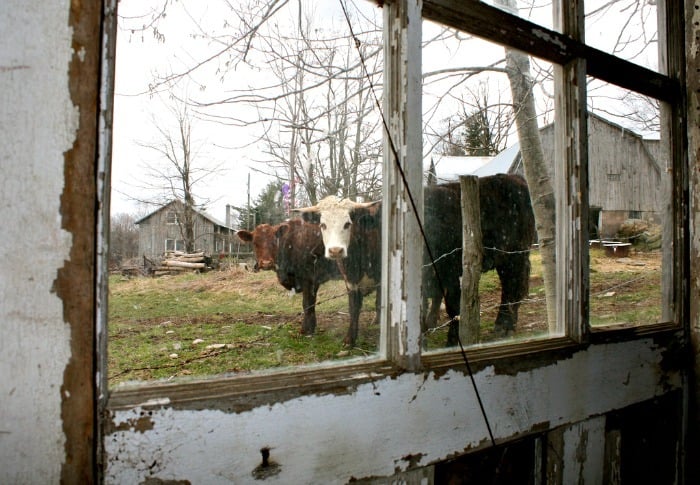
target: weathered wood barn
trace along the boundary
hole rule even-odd
[[[386,57],[384,103],[391,135],[407,178],[402,182],[389,150],[385,150],[383,222],[388,239],[383,249],[382,351],[377,358],[344,364],[181,382],[147,383],[121,391],[107,388],[107,249],[112,112],[117,1],[86,2],[5,0],[0,6],[1,53],[0,163],[3,174],[0,209],[4,227],[0,248],[3,264],[0,288],[0,483],[377,483],[688,484],[699,483],[700,250],[700,0],[657,0],[660,56],[658,73],[584,44],[584,2],[555,1],[555,29],[545,28],[482,2],[439,0],[385,0],[383,6]],[[558,117],[557,148],[563,154],[564,176],[554,184],[562,198],[562,230],[557,239],[561,276],[557,281],[557,333],[549,339],[492,347],[423,355],[420,343],[420,272],[422,244],[403,184],[419,190],[422,184],[420,91],[421,87],[421,16],[554,63]],[[593,182],[586,171],[586,75],[662,101],[662,127],[668,131],[670,242],[665,248],[664,319],[649,326],[592,330],[588,324],[588,244],[581,231]],[[33,264],[26,264],[27,235],[40,235],[33,247]]]
[[[657,159],[662,153],[659,149],[660,141],[655,139],[647,139],[600,116],[590,113],[588,114],[589,206],[590,227],[595,227],[598,232],[591,237],[613,238],[621,225],[626,219],[643,219],[659,223],[664,207],[664,188],[661,175],[666,171],[668,160]],[[555,128],[553,123],[539,130],[546,163],[549,168],[550,177],[554,178]],[[508,165],[507,173],[517,173],[524,175],[522,157],[519,151],[514,154],[513,150],[506,150],[491,163],[495,166]]]
[[[139,229],[139,254],[150,259],[156,259],[160,257],[167,251],[185,251],[184,226],[184,205],[181,201],[173,200],[135,222]],[[224,223],[205,212],[194,209],[193,216],[194,252],[203,252],[209,256],[223,254],[230,254],[235,231]]]

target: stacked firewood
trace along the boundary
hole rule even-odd
[[[207,270],[204,252],[191,253],[187,253],[179,251],[169,251],[164,254],[164,257],[160,264],[153,269],[153,276],[159,276],[169,274],[177,274],[190,271],[198,272]]]

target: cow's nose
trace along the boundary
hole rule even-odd
[[[332,259],[339,259],[344,257],[344,248],[342,247],[329,247],[328,250],[328,257]]]
[[[273,264],[272,260],[261,260],[259,264],[260,268],[264,270],[267,270],[272,269],[273,265]]]

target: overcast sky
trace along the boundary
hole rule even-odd
[[[156,152],[143,146],[163,140],[155,129],[156,122],[163,127],[174,122],[164,106],[171,102],[166,93],[150,95],[148,87],[156,75],[183,70],[218,46],[195,35],[195,21],[207,29],[217,30],[232,15],[223,8],[226,2],[210,1],[176,1],[168,5],[166,17],[156,24],[162,39],[155,38],[152,29],[141,28],[150,22],[153,12],[161,9],[165,0],[120,0],[118,5],[120,21],[117,44],[112,181],[113,186],[111,204],[113,214],[124,212],[142,215],[146,208],[137,206],[130,198],[139,196],[138,180],[143,178],[143,163],[154,164],[159,160]],[[262,157],[262,145],[252,144],[253,136],[249,131],[195,119],[193,127],[193,146],[197,151],[197,160],[210,166],[222,164],[223,170],[200,186],[198,192],[212,201],[208,211],[216,218],[224,221],[226,204],[245,206],[248,196],[248,175],[251,179],[251,203],[270,180],[254,170],[258,165],[251,161]],[[264,73],[252,71],[242,66],[223,83],[217,81],[214,65],[178,87],[178,96],[189,94],[201,98],[225,97],[224,87],[229,90],[235,86],[243,88],[259,85]],[[609,23],[614,15],[606,11],[595,23],[591,21],[587,33],[588,42],[606,51],[610,36],[605,34],[616,30]],[[424,55],[424,70],[455,65],[459,53],[443,51],[441,61],[436,63],[436,55]],[[322,14],[334,17],[338,25],[342,25],[338,1],[325,0],[319,4]],[[542,25],[551,25],[551,6],[532,9]],[[363,8],[377,10],[371,3],[363,0],[348,0],[351,8],[355,4]],[[646,55],[638,62],[655,68],[655,61]],[[475,52],[487,52],[483,47],[470,52],[469,56],[474,62]],[[603,0],[586,3],[588,12]],[[205,85],[207,90],[201,91],[200,85]],[[539,0],[535,4],[547,3]]]

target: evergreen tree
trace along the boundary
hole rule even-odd
[[[252,230],[256,226],[260,224],[265,223],[273,225],[283,221],[288,217],[285,209],[282,191],[283,182],[279,181],[273,181],[268,184],[250,207],[249,211],[247,207],[240,208],[239,213],[239,227]]]

